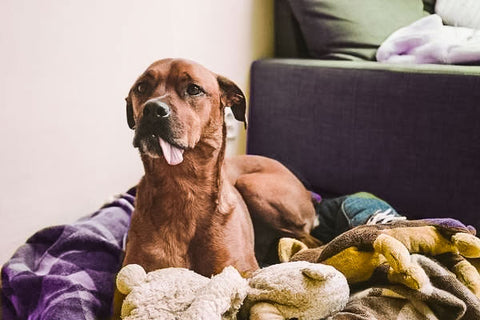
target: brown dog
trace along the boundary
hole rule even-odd
[[[230,107],[236,119],[245,122],[245,98],[242,92],[233,82],[190,61],[175,59],[165,59],[153,63],[139,78],[133,86],[127,98],[127,115],[129,127],[135,129],[134,146],[139,148],[146,173],[138,185],[135,210],[133,214],[127,239],[126,254],[123,265],[134,263],[140,264],[148,271],[168,267],[185,267],[207,276],[218,273],[226,266],[232,265],[246,276],[258,268],[254,250],[254,232],[252,220],[256,223],[257,251],[260,262],[268,259],[268,249],[274,248],[276,239],[282,236],[296,237],[314,245],[318,243],[309,236],[315,220],[315,213],[309,194],[298,179],[277,161],[257,156],[243,156],[224,161],[226,138],[226,127],[224,121],[225,107]]]

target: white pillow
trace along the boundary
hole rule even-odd
[[[480,29],[480,0],[437,0],[435,6],[435,13],[439,15],[443,19],[444,24],[453,26],[466,27],[477,29]]]

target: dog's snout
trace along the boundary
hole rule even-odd
[[[168,105],[160,101],[150,101],[145,104],[143,112],[143,116],[154,120],[156,119],[163,118],[167,118],[170,114],[170,109]]]

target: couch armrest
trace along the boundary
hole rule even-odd
[[[478,227],[480,222],[480,67],[431,65],[409,66],[386,65],[374,62],[330,61],[286,59],[256,60],[251,69],[251,98],[247,144],[248,153],[265,155],[278,159],[288,166],[314,190],[336,194],[346,194],[363,190],[371,192],[383,198],[404,214],[411,218],[432,217],[454,217]]]

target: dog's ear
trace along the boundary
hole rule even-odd
[[[235,118],[239,121],[244,122],[245,129],[247,127],[246,112],[246,99],[243,93],[239,87],[235,83],[228,79],[222,76],[217,76],[218,83],[222,92],[221,97],[221,102],[224,107],[230,107],[232,111]]]
[[[128,98],[125,98],[126,102],[126,106],[127,122],[130,129],[135,129],[135,121],[133,113],[133,106],[130,97],[126,97]]]

